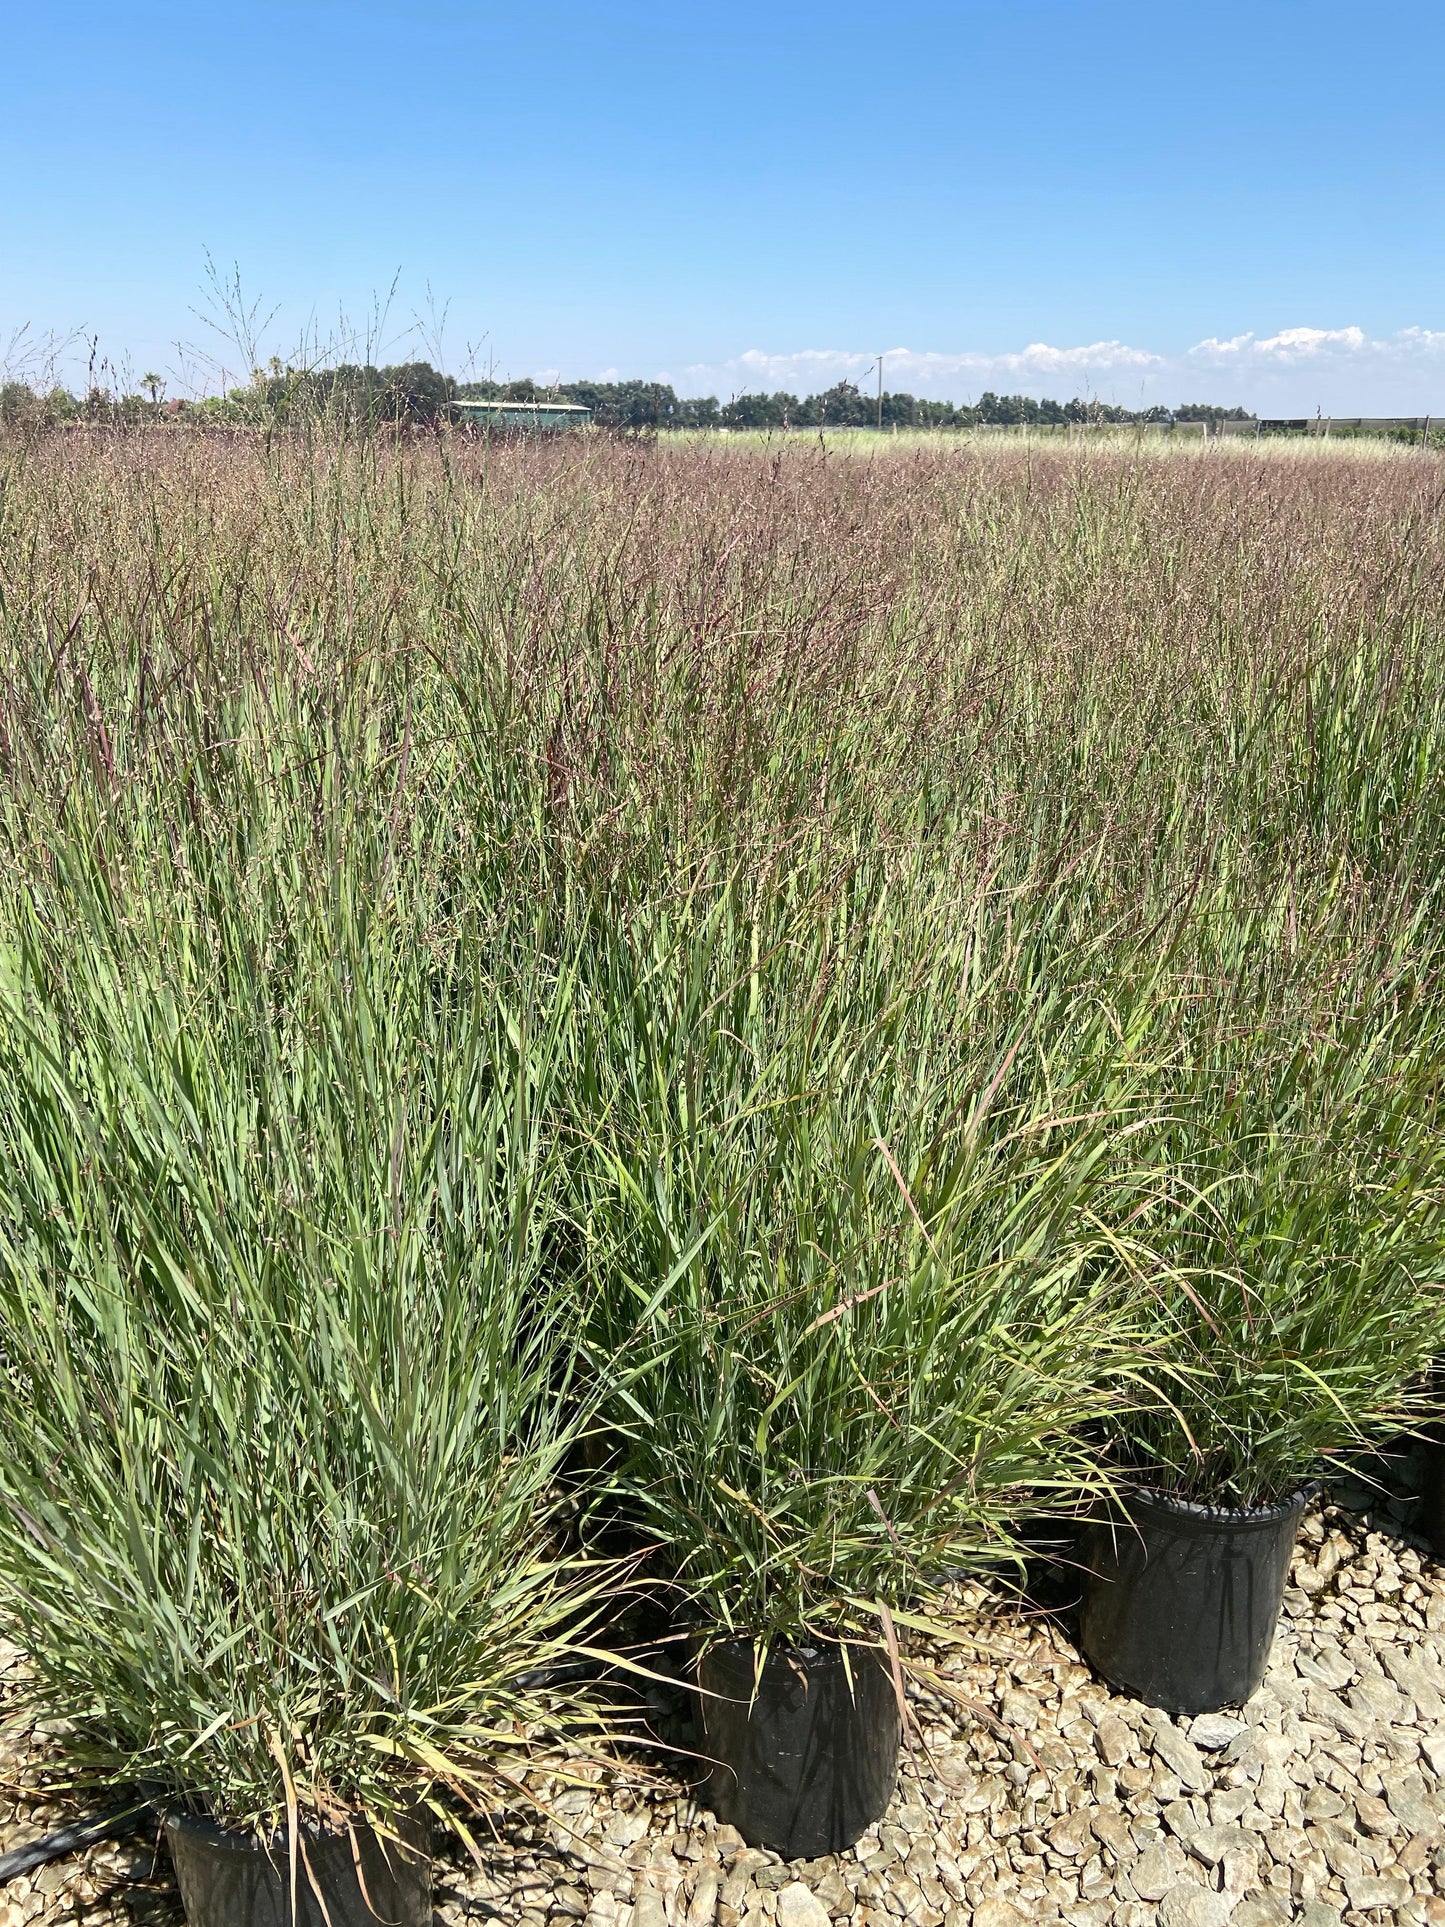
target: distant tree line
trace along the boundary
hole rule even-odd
[[[718,405],[714,397],[701,400],[678,398],[671,385],[637,380],[607,383],[588,380],[545,387],[528,378],[509,382],[479,381],[463,384],[457,391],[458,400],[563,401],[589,408],[596,425],[625,431],[647,431],[670,427],[719,426]]]
[[[905,392],[885,392],[880,401],[846,380],[819,394],[800,398],[787,392],[743,394],[720,405],[716,397],[679,398],[669,384],[577,382],[543,388],[530,379],[505,383],[475,382],[457,388],[457,399],[558,400],[589,406],[598,425],[635,430],[685,426],[758,429],[869,426],[891,427],[964,427],[1084,423],[1141,424],[1249,419],[1246,409],[1191,403],[1172,409],[1160,405],[1138,411],[1076,398],[1066,402],[985,392],[976,403],[960,404],[922,399]]]
[[[324,419],[362,426],[434,426],[450,418],[457,399],[558,400],[586,406],[599,427],[638,434],[672,428],[799,429],[872,426],[907,427],[1049,426],[1069,423],[1156,424],[1247,419],[1247,410],[1199,403],[1134,410],[1077,398],[1065,402],[986,392],[974,403],[957,404],[886,391],[880,400],[845,380],[819,394],[801,397],[786,392],[742,394],[720,404],[716,397],[680,398],[669,383],[580,381],[545,387],[532,380],[458,382],[422,361],[386,366],[344,364],[318,369],[295,368],[274,360],[241,388],[194,403],[165,403],[162,377],[143,375],[137,392],[116,397],[96,387],[79,399],[60,386],[41,396],[19,381],[0,384],[0,419],[76,419],[137,420],[172,411],[237,422],[278,422]]]
[[[289,415],[341,417],[354,422],[394,425],[410,424],[429,425],[447,418],[459,391],[455,380],[423,361],[389,366],[342,364],[329,368],[298,371],[273,364],[264,376],[254,377],[251,389],[234,394],[237,400],[260,399],[281,419]]]
[[[34,419],[37,415],[56,421],[80,419],[127,421],[180,412],[210,419],[243,422],[280,422],[316,419],[342,420],[355,425],[431,425],[449,417],[458,383],[423,361],[384,367],[344,364],[318,369],[299,369],[274,359],[267,368],[255,371],[249,384],[194,402],[165,402],[165,382],[159,375],[144,375],[136,392],[117,395],[96,386],[80,398],[58,385],[42,395],[23,382],[0,383],[0,420]]]

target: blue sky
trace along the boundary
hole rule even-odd
[[[822,386],[888,350],[888,385],[962,399],[989,387],[1120,400],[1235,399],[1273,410],[1445,412],[1445,7],[1406,0],[1369,7],[1293,0],[1011,0],[899,6],[536,1],[524,8],[451,0],[211,7],[46,1],[6,10],[0,122],[0,354],[35,367],[46,338],[86,329],[117,368],[165,370],[175,393],[216,378],[184,342],[235,368],[239,356],[198,318],[206,252],[278,313],[266,346],[285,354],[306,329],[365,328],[373,297],[399,276],[380,347],[386,359],[427,352],[411,329],[431,291],[448,310],[444,358],[505,374],[665,376],[687,393]]]

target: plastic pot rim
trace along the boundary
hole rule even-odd
[[[765,1646],[761,1635],[725,1634],[698,1641],[693,1652],[694,1676],[691,1687],[705,1700],[726,1700],[728,1696],[703,1683],[703,1670],[710,1660],[725,1666],[731,1657],[749,1654],[755,1680],[748,1704],[755,1704],[762,1689],[764,1675],[778,1662],[796,1660],[803,1671],[836,1667],[851,1679],[854,1666],[875,1663],[890,1672],[890,1656],[883,1642],[827,1636],[806,1643],[775,1635],[770,1637]],[[845,1665],[842,1658],[845,1649],[850,1657]]]
[[[163,1808],[163,1818],[167,1827],[174,1826],[212,1848],[235,1853],[261,1853],[271,1860],[290,1858],[287,1828],[278,1828],[268,1839],[255,1830],[229,1826],[214,1819],[173,1805]],[[389,1823],[386,1834],[376,1824],[357,1814],[350,1825],[329,1826],[302,1820],[300,1828],[302,1843],[345,1838],[352,1830],[372,1832],[385,1851],[398,1850],[402,1857],[416,1863],[432,1859],[429,1831],[423,1820]],[[407,1842],[404,1828],[415,1825],[422,1838]]]
[[[847,1647],[850,1651],[887,1653],[884,1639],[840,1633],[819,1634],[801,1638],[790,1635],[728,1630],[719,1627],[696,1630],[691,1641],[698,1657],[723,1646],[751,1646],[755,1652],[762,1647],[768,1659],[777,1654],[825,1654]]]
[[[1230,1507],[1189,1500],[1146,1486],[1135,1488],[1121,1496],[1121,1507],[1126,1517],[1117,1523],[1131,1523],[1135,1506],[1146,1512],[1161,1513],[1178,1521],[1221,1530],[1246,1530],[1278,1523],[1303,1510],[1320,1494],[1324,1483],[1316,1477],[1301,1483],[1288,1497],[1262,1506]]]

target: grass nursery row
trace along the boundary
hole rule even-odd
[[[841,445],[402,443],[94,431],[0,446],[0,1612],[78,1766],[246,1828],[484,1800],[525,1751],[601,1717],[563,1659],[602,1649],[626,1557],[696,1639],[875,1638],[931,1607],[940,1574],[1018,1556],[1026,1524],[1146,1488],[1228,1509],[1277,1502],[1334,1462],[1431,1416],[1429,1366],[1445,1345],[1440,969],[1445,846],[1445,469],[1430,454],[973,442],[856,453]]]

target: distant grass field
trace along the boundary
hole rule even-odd
[[[1177,428],[1104,424],[954,428],[886,428],[881,434],[873,428],[708,429],[671,431],[663,440],[696,446],[723,441],[742,447],[820,443],[836,450],[877,454],[931,449],[936,452],[952,446],[991,447],[1073,447],[1127,454],[1145,451],[1156,455],[1211,452],[1225,458],[1231,454],[1249,450],[1265,460],[1331,458],[1348,455],[1360,460],[1387,459],[1424,450],[1381,436],[1339,432],[1332,436],[1292,434],[1207,437],[1192,424]],[[1442,452],[1437,443],[1428,452],[1433,456]]]

